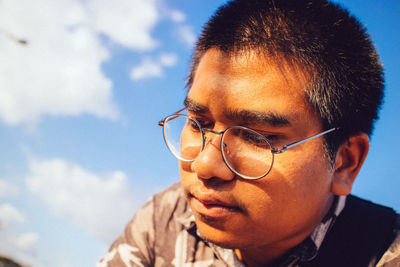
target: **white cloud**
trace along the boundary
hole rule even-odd
[[[135,81],[142,79],[158,77],[164,77],[164,67],[172,67],[177,64],[178,58],[176,54],[172,53],[162,53],[156,61],[148,57],[145,57],[140,64],[132,69],[130,75],[131,79]]]
[[[10,229],[0,230],[0,250],[2,255],[9,257],[16,260],[25,266],[35,266],[39,267],[43,265],[37,261],[36,251],[35,248],[38,242],[39,238],[38,233],[29,232],[19,233],[13,228],[8,228]]]
[[[176,23],[174,30],[175,33],[182,43],[186,45],[187,47],[192,48],[195,43],[197,38],[194,32],[194,30],[192,26],[185,22],[187,18],[186,14],[179,10],[166,8],[165,7],[164,11],[171,20]]]
[[[178,28],[178,34],[182,40],[187,46],[191,47],[195,44],[196,40],[196,35],[194,34],[194,30],[192,26],[186,25],[180,25]]]
[[[151,37],[151,31],[159,19],[159,15],[156,6],[156,0],[115,0],[111,1],[107,0],[88,0],[86,3],[89,16],[97,31],[105,34],[118,43],[130,48],[137,50],[150,50],[156,47],[157,41]]]
[[[19,1],[0,1],[0,24],[4,29],[28,40],[28,45],[23,46],[17,44],[4,35],[0,35],[0,51],[2,59],[0,65],[0,119],[11,125],[22,124],[34,125],[43,114],[58,115],[79,115],[83,113],[88,113],[104,118],[115,119],[118,115],[118,111],[112,101],[111,81],[103,75],[100,68],[102,63],[109,58],[109,52],[104,48],[95,32],[85,25],[85,12],[79,1],[59,0],[60,1],[43,0],[33,1],[25,0]]]
[[[75,0],[21,0],[17,1],[0,1],[0,73],[0,119],[10,125],[23,124],[34,127],[43,115],[60,116],[78,116],[82,114],[90,114],[101,118],[114,119],[120,117],[112,96],[112,81],[101,71],[101,65],[110,58],[110,52],[102,41],[101,36],[105,36],[116,43],[137,51],[146,51],[154,49],[159,42],[151,36],[151,31],[159,20],[159,16],[155,0],[118,0],[114,1],[100,0],[89,0],[85,1]],[[28,41],[28,45],[22,45],[15,41],[21,37]]]
[[[144,58],[140,64],[132,69],[130,76],[132,80],[137,80],[154,77],[162,77],[163,75],[163,70],[161,65],[157,62],[152,61],[150,58]]]
[[[171,10],[170,12],[170,16],[173,21],[179,23],[184,22],[186,19],[186,15],[182,12],[178,10]]]
[[[135,202],[133,201],[132,192],[130,192],[127,178],[125,174],[119,171],[101,175],[95,174],[75,164],[60,159],[42,160],[31,159],[29,166],[30,172],[26,180],[27,185],[30,192],[45,203],[50,209],[56,215],[67,219],[86,230],[91,235],[108,243],[115,239],[133,214]]]
[[[30,232],[26,233],[22,233],[16,237],[15,242],[16,247],[22,250],[28,250],[34,246],[37,242],[39,238],[38,234],[33,232]]]
[[[25,216],[20,212],[13,206],[11,204],[5,203],[4,204],[0,204],[0,229],[2,228],[6,228],[6,227],[15,223],[24,223],[26,220]]]
[[[10,183],[3,179],[0,179],[0,198],[10,197],[11,196],[15,196],[19,193],[19,189],[17,186]]]
[[[23,232],[18,228],[22,224],[27,224],[27,219],[25,215],[12,205],[7,203],[2,203],[4,204],[0,204],[0,248],[1,254],[12,258],[17,259],[22,263],[30,264],[34,264],[36,266],[42,266],[34,259],[35,249],[35,245],[37,244],[39,237],[37,233],[31,232]]]
[[[178,58],[176,54],[172,53],[164,53],[160,55],[160,62],[163,66],[170,67],[175,66],[177,64]]]

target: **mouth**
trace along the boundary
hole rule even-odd
[[[241,212],[241,209],[237,205],[230,202],[222,199],[214,195],[208,194],[189,194],[190,203],[191,207],[194,212],[199,214],[203,217],[209,218],[220,219],[229,217],[237,213]]]

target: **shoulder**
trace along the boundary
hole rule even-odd
[[[144,226],[148,227],[150,226],[154,226],[153,223],[159,225],[166,224],[168,220],[171,220],[171,215],[174,214],[179,215],[187,211],[187,205],[182,188],[181,183],[177,182],[160,192],[156,194],[140,209],[136,213],[130,224],[134,224],[135,228],[137,227]]]
[[[151,200],[144,205],[135,215],[133,219],[130,223],[132,232],[148,231],[152,232],[157,230],[159,228],[163,229],[167,224],[176,223],[177,220],[188,212],[188,206],[183,193],[182,187],[179,181],[160,192],[154,195]]]
[[[390,246],[386,251],[376,266],[379,267],[393,267],[400,266],[400,214],[397,214],[396,223],[396,227],[394,230],[396,234],[394,241],[392,242]]]
[[[315,262],[322,262],[325,263],[314,266],[368,266],[375,265],[383,256],[398,235],[398,225],[396,225],[396,219],[398,222],[398,216],[393,209],[350,195],[347,197],[345,207],[337,218],[332,228],[327,234],[322,244]]]
[[[181,184],[180,182],[177,182],[164,190],[160,192],[155,195],[154,196],[152,200],[154,207],[154,209],[160,212],[176,212],[176,209],[180,207],[182,208],[186,207],[186,202]]]
[[[179,218],[189,212],[180,183],[176,183],[152,197],[142,208],[138,210],[121,235],[112,245],[109,251],[99,262],[97,266],[125,266],[121,263],[128,261],[134,262],[138,266],[153,266],[156,258],[160,258],[158,251],[159,246],[175,238],[178,230],[182,228]]]
[[[165,217],[165,215],[176,212],[177,207],[185,207],[186,205],[182,187],[180,182],[177,182],[172,185],[161,191],[153,196],[142,208],[138,210],[133,219],[133,221],[139,220],[140,221],[151,221],[156,219],[159,217]],[[163,223],[160,221],[156,220],[157,224]]]
[[[184,195],[181,184],[180,182],[174,184],[161,192],[155,195],[152,200],[153,211],[154,231],[156,246],[160,245],[164,247],[167,244],[173,246],[173,240],[184,230],[188,228],[193,220],[193,215]]]

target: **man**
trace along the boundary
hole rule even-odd
[[[179,160],[181,182],[158,194],[138,212],[98,266],[400,266],[400,217],[391,209],[350,196],[352,185],[368,153],[370,136],[383,96],[382,68],[375,50],[363,27],[346,11],[334,4],[321,0],[235,0],[221,7],[205,26],[196,46],[187,83],[188,91],[184,108],[160,121],[167,146]]]

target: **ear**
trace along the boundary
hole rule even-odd
[[[350,137],[347,141],[340,146],[337,152],[336,157],[333,182],[331,190],[333,194],[338,195],[347,195],[351,193],[352,186],[367,155],[369,150],[369,137],[365,134],[361,134],[354,136]]]

